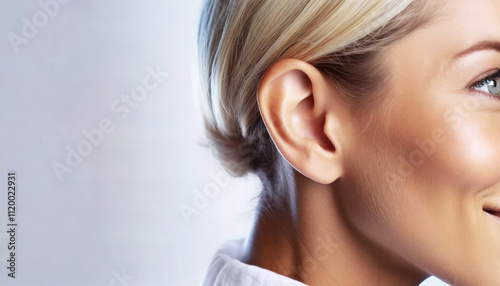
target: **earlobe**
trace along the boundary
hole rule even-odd
[[[340,124],[343,105],[338,104],[336,97],[337,90],[331,84],[314,66],[299,60],[287,59],[274,64],[264,75],[259,86],[258,97],[258,102],[261,115],[272,139],[282,155],[296,170],[313,180],[320,183],[327,184],[332,183],[342,175],[342,140]]]

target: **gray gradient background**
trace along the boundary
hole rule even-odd
[[[196,51],[195,38],[201,0],[97,1],[65,1],[53,15],[48,15],[37,1],[1,0],[0,8],[0,179],[0,231],[0,285],[199,285],[217,246],[229,239],[245,237],[249,230],[259,184],[254,177],[241,179],[229,178],[207,150],[200,145],[203,140],[201,117],[195,103],[197,89]],[[8,171],[16,171],[18,182],[17,203],[17,279],[7,278],[7,208],[6,175]],[[59,180],[52,166],[53,162],[65,163],[68,146],[74,149],[86,139],[82,132],[98,128],[99,122],[106,118],[112,122],[114,129],[73,168]],[[140,86],[149,69],[159,69],[168,75],[123,118],[110,105]],[[193,206],[197,191],[214,190],[212,198],[187,223],[179,209],[183,205]],[[39,26],[26,42],[14,48],[8,34],[22,35],[25,19]],[[421,285],[447,285],[431,278]],[[222,184],[213,177],[213,173],[224,179]]]

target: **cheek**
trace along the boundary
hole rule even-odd
[[[491,110],[492,101],[480,100],[473,96],[466,97],[455,94],[427,94],[423,93],[405,97],[386,109],[385,118],[380,118],[382,128],[378,148],[387,148],[394,164],[391,171],[395,178],[410,181],[431,182],[434,187],[450,188],[455,190],[478,191],[491,187],[500,181],[500,169],[498,165],[500,161],[500,112]]]
[[[463,113],[465,117],[452,121],[445,113],[440,119],[438,113],[431,122],[425,122],[426,126],[421,129],[429,131],[427,132],[417,131],[409,129],[397,133],[411,139],[403,141],[399,146],[403,152],[399,155],[397,173],[407,179],[414,180],[420,180],[432,182],[432,186],[475,193],[496,185],[500,180],[500,170],[498,166],[500,162],[500,127],[500,114]]]
[[[365,129],[354,149],[348,151],[350,160],[346,164],[346,176],[343,181],[346,192],[342,192],[342,205],[346,206],[348,219],[361,232],[379,243],[424,265],[433,265],[433,269],[440,269],[439,261],[446,261],[460,264],[458,257],[475,257],[474,251],[485,255],[489,253],[480,246],[487,243],[475,243],[481,240],[476,236],[482,213],[478,193],[497,185],[500,181],[500,143],[500,113],[486,112],[463,112],[467,115],[452,117],[445,106],[436,104],[430,109],[412,103],[411,108],[398,108],[392,113],[386,112],[374,117],[369,127]],[[478,246],[471,248],[472,243]],[[465,269],[464,265],[458,267]]]
[[[500,158],[500,130],[491,126],[494,121],[499,122],[498,118],[489,122],[486,120],[480,120],[472,118],[463,121],[460,125],[454,127],[447,131],[449,135],[449,139],[436,148],[436,154],[431,163],[435,163],[441,169],[441,173],[454,181],[457,188],[466,189],[472,191],[480,191],[490,187],[498,183],[500,179],[500,170],[499,166]]]

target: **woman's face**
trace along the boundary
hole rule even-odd
[[[346,175],[339,183],[352,190],[339,193],[350,223],[365,235],[383,246],[399,254],[425,271],[456,285],[500,285],[500,97],[499,93],[500,45],[500,0],[461,0],[457,1],[442,1],[436,21],[404,38],[388,50],[387,59],[391,76],[390,89],[368,119],[360,120],[351,147],[344,148]],[[489,80],[480,82],[489,76]]]

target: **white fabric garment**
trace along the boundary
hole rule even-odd
[[[202,286],[288,286],[307,286],[305,284],[262,268],[246,264],[241,262],[244,240],[236,240],[227,243],[217,251],[210,265],[206,276]]]

